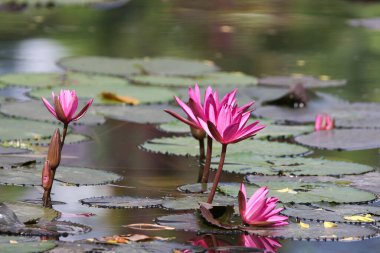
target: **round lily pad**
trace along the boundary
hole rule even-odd
[[[76,185],[94,185],[111,183],[121,179],[121,177],[115,173],[92,169],[86,168],[74,167],[60,166],[57,170],[55,176],[55,180],[69,184]],[[23,167],[11,169],[0,169],[0,184],[13,185],[30,186],[41,185],[41,178],[42,164],[38,164],[33,167]]]
[[[30,152],[29,150],[25,149],[9,147],[0,146],[0,155],[18,154],[24,154]]]
[[[325,80],[322,78],[317,79],[317,78],[310,76],[301,76],[297,77],[287,76],[267,76],[269,77],[264,77],[260,79],[259,80],[259,85],[279,87],[290,87],[299,83],[300,83],[306,88],[320,88],[331,87],[342,86],[346,84],[346,80],[328,80],[330,79]]]
[[[178,111],[178,108],[166,105],[141,105],[137,106],[95,106],[97,112],[105,117],[125,121],[139,123],[143,124],[150,123],[150,124],[168,122],[173,120],[173,117],[164,111],[164,109],[168,109],[172,111]]]
[[[178,120],[174,121],[172,121],[158,125],[158,129],[159,129],[166,132],[173,133],[190,133],[190,129],[189,125],[185,124],[182,122]]]
[[[34,101],[20,102],[13,102],[2,104],[0,108],[0,112],[1,112],[7,115],[16,117],[21,118],[37,120],[44,121],[48,121],[57,123],[59,121],[51,115],[41,101],[37,101],[33,100]],[[104,116],[97,115],[92,105],[89,109],[86,113],[80,120],[73,122],[73,124],[89,124],[87,125],[101,124],[105,122]],[[87,101],[80,101],[78,108],[82,108]],[[47,97],[50,98],[51,94]]]
[[[362,175],[354,176],[356,175],[349,176],[345,176],[345,177],[341,179],[350,183],[350,185],[356,188],[369,191],[374,193],[380,196],[380,187],[379,189],[380,181],[380,173],[378,172],[373,172],[371,173],[367,173]]]
[[[185,210],[198,209],[199,207],[199,203],[202,202],[207,202],[207,195],[190,195],[185,197],[179,198],[165,198],[163,201],[162,206],[167,209],[172,210]],[[237,199],[235,198],[230,197],[222,195],[216,195],[213,200],[213,204],[230,205],[237,205]]]
[[[20,202],[6,202],[5,204],[14,212],[19,220],[23,223],[29,223],[33,221],[42,220],[47,221],[51,221],[58,217],[61,214],[53,209],[45,208],[40,205],[33,204]]]
[[[2,141],[24,139],[38,139],[50,137],[54,132],[57,127],[57,125],[49,123],[43,122],[39,122],[21,119],[17,119],[2,117],[0,117],[0,140]]]
[[[53,241],[43,240],[39,237],[30,237],[10,236],[0,236],[0,252],[5,253],[29,253],[44,252],[48,250],[53,249],[56,245],[57,244]],[[18,242],[16,243],[11,243],[13,242]]]
[[[328,111],[332,118],[334,118],[334,123],[336,127],[353,128],[380,128],[380,103],[352,103],[344,105],[335,107]]]
[[[107,57],[95,56],[85,56],[83,57],[74,57],[64,58],[58,61],[58,65],[68,70],[81,72],[95,74],[99,74],[119,76],[123,77],[127,76],[141,73],[141,66],[144,60],[136,59],[128,59]]]
[[[380,129],[333,129],[335,130],[313,132],[313,133],[296,137],[295,140],[299,143],[304,145],[322,149],[335,150],[362,150],[367,149],[380,148]]]
[[[309,203],[325,201],[323,202],[349,203],[359,203],[368,202],[377,198],[374,194],[350,187],[339,186],[327,183],[314,183],[291,181],[279,181],[273,182],[269,181],[265,182],[257,182],[257,186],[253,185],[246,185],[247,192],[247,196],[251,196],[258,188],[258,186],[265,186],[269,188],[269,196],[277,197],[282,203]],[[237,197],[241,185],[237,183],[219,183],[219,189],[221,192],[233,197]]]
[[[65,89],[76,90],[77,97],[84,100],[94,98],[94,104],[100,104],[121,103],[102,98],[102,93],[107,92],[115,94],[121,96],[127,96],[136,99],[141,103],[151,103],[166,102],[172,100],[175,93],[170,90],[166,88],[150,87],[144,87],[140,86],[130,85],[121,79],[115,78],[111,79],[121,80],[117,82],[94,82],[91,84],[86,85],[74,84],[64,86]],[[47,98],[51,97],[52,89],[48,88],[44,88],[30,92],[30,96],[37,98],[43,97]],[[52,88],[55,93],[59,92],[60,88]],[[95,80],[99,78],[106,78],[101,76],[92,76]]]
[[[244,152],[248,152],[259,155],[284,156],[302,155],[310,151],[303,147],[297,145],[285,143],[262,141],[264,140],[257,140],[249,139],[236,144],[228,145],[227,154],[231,154]],[[145,150],[157,153],[180,155],[187,155],[194,156],[198,155],[198,142],[191,137],[170,137],[166,138],[158,138],[150,140],[140,146]],[[214,142],[213,149],[213,154],[216,155],[221,153],[221,144]]]
[[[352,174],[361,174],[375,170],[372,167],[365,165],[354,163],[313,158],[304,158],[300,157],[292,158],[283,158],[259,156],[253,155],[249,153],[237,153],[235,154],[227,155],[226,162],[223,168],[224,171],[241,174],[252,174],[275,175],[296,175],[301,176],[310,175],[327,175],[336,176]],[[217,168],[217,163],[212,166]],[[217,162],[218,158],[213,160]]]
[[[282,211],[282,214],[299,219],[307,220],[311,220],[319,222],[322,221],[342,223],[354,223],[358,224],[365,223],[358,221],[345,219],[344,217],[348,217],[356,215],[363,215],[372,214],[371,218],[374,222],[364,222],[367,223],[374,223],[380,221],[380,207],[369,206],[365,205],[318,205],[314,206],[298,205],[288,205],[285,210]]]
[[[36,162],[36,160],[35,159],[30,157],[14,156],[0,155],[0,168],[7,168],[23,166]]]
[[[160,86],[165,86],[184,87],[193,86],[196,81],[195,79],[184,77],[167,76],[157,75],[140,75],[136,76],[132,76],[128,78],[132,83],[137,84],[147,85]]]
[[[62,73],[10,73],[8,74],[0,75],[0,82],[6,85],[13,85],[27,87],[50,87],[58,85],[62,83],[64,79]]]
[[[213,62],[207,61],[202,61],[186,59],[177,58],[169,57],[164,57],[160,58],[152,58],[144,62],[142,66],[145,72],[153,75],[182,76],[199,76],[211,72],[217,71],[218,67],[215,66]]]
[[[90,232],[92,229],[89,227],[82,224],[65,221],[52,221],[50,222],[44,221],[40,222],[39,222],[35,225],[33,225],[33,228],[41,229],[56,233],[63,236],[74,235],[82,234]]]
[[[106,208],[151,208],[160,207],[163,201],[162,199],[140,198],[131,197],[127,196],[105,196],[103,197],[96,197],[88,198],[80,200],[81,203],[84,204],[95,207]]]

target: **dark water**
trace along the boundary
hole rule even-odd
[[[380,15],[380,4],[359,4],[354,1],[311,0],[281,1],[230,1],[226,0],[196,1],[158,1],[136,0],[119,9],[109,10],[97,10],[82,8],[35,9],[17,13],[0,13],[0,73],[37,71],[43,72],[60,70],[53,64],[60,57],[72,55],[100,55],[121,57],[171,56],[212,60],[225,71],[240,71],[257,76],[302,74],[328,77],[332,79],[347,79],[347,85],[342,88],[336,88],[327,90],[351,101],[361,101],[380,102],[380,31],[350,27],[347,23],[348,19]],[[150,138],[165,135],[154,127],[109,120],[105,125],[90,127],[75,127],[76,132],[91,136],[94,141],[65,146],[63,154],[78,157],[63,160],[63,164],[92,167],[116,172],[126,177],[115,186],[70,187],[55,183],[53,199],[68,203],[53,207],[62,212],[72,213],[91,212],[97,215],[87,218],[70,218],[69,220],[89,225],[94,229],[88,234],[61,239],[70,240],[132,232],[120,225],[141,222],[152,222],[152,218],[169,213],[164,210],[153,209],[141,210],[123,210],[90,208],[79,204],[78,199],[95,196],[123,195],[159,197],[176,194],[176,187],[182,184],[196,182],[198,165],[195,158],[167,157],[147,153],[139,150],[137,146]],[[369,240],[343,243],[329,242],[303,242],[283,240],[280,252],[379,252],[380,238]],[[379,150],[336,152],[316,151],[312,156],[322,156],[333,159],[343,159],[380,167]],[[185,241],[195,236],[190,233],[161,232],[161,235],[175,236],[178,241]],[[37,198],[41,192],[26,190],[14,193],[15,198]],[[228,180],[242,181],[241,177],[228,175]],[[12,191],[11,187],[1,187],[1,191]],[[236,242],[237,238],[228,238]]]

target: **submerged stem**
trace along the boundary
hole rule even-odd
[[[207,136],[207,151],[206,155],[205,164],[203,169],[203,173],[201,183],[208,183],[210,167],[211,163],[212,149],[213,139],[209,136]]]
[[[227,144],[223,144],[218,167],[214,180],[212,188],[208,196],[208,198],[207,203],[211,204],[213,200],[220,178],[222,170],[224,163],[225,158],[227,149]]]

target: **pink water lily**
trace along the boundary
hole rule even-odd
[[[288,217],[279,214],[284,208],[276,208],[277,198],[271,197],[267,198],[266,196],[269,191],[266,187],[262,187],[257,190],[251,197],[247,202],[246,194],[246,190],[244,185],[242,182],[238,196],[239,208],[241,218],[244,223],[248,225],[257,226],[279,226],[288,225]]]
[[[67,125],[72,121],[76,121],[83,117],[92,103],[94,99],[90,99],[87,103],[81,110],[81,111],[74,116],[78,106],[78,98],[74,90],[70,91],[71,90],[61,90],[59,96],[55,95],[52,91],[52,97],[54,108],[45,98],[41,98],[44,104],[48,110],[53,116],[66,125]]]
[[[327,114],[317,114],[315,121],[315,131],[317,131],[330,130],[334,128],[334,121],[332,117],[331,117]]]

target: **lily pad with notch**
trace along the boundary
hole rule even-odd
[[[375,200],[376,196],[371,193],[353,188],[351,187],[339,186],[329,183],[321,183],[315,182],[315,183],[292,181],[287,181],[276,181],[275,182],[269,181],[264,182],[260,181],[255,185],[247,185],[246,183],[247,196],[251,196],[259,187],[268,187],[269,191],[269,196],[277,197],[281,203],[305,203],[326,202],[345,203],[349,204],[354,203],[366,203]],[[237,196],[241,185],[237,183],[219,183],[218,190],[226,195],[233,197]]]
[[[6,155],[0,155],[0,168],[8,168],[6,169],[17,167],[29,165],[36,162],[36,159],[29,157]]]
[[[56,218],[60,216],[59,212],[49,208],[45,208],[40,205],[21,202],[5,202],[4,204],[13,211],[16,215],[20,222],[25,223],[30,223],[40,221],[42,220],[47,221],[52,221]]]
[[[222,170],[229,172],[240,174],[252,174],[275,175],[286,175],[309,176],[315,176],[324,175],[329,176],[354,175],[370,172],[374,170],[372,167],[356,163],[340,161],[335,161],[317,158],[306,158],[302,157],[288,158],[284,158],[254,155],[250,153],[236,153],[234,154],[227,154],[225,165]],[[218,159],[214,157],[212,161],[216,163],[212,165],[214,169],[217,165]]]
[[[380,148],[380,142],[378,141],[380,138],[380,129],[334,129],[327,131],[320,131],[311,133],[306,135],[302,135],[295,138],[296,142],[304,145],[321,149],[336,150],[362,150],[369,149]]]
[[[62,83],[64,79],[63,74],[61,73],[9,73],[0,76],[0,82],[5,85],[11,85],[25,87],[39,88],[44,87],[49,87],[56,86]]]
[[[41,101],[31,100],[33,101],[21,102],[12,102],[6,103],[1,105],[0,111],[6,115],[15,117],[20,118],[36,120],[41,121],[47,121],[56,123],[59,121],[48,112],[46,108]],[[72,122],[75,124],[83,124],[90,125],[101,124],[105,122],[105,118],[101,115],[97,115],[92,105],[84,116],[78,121]],[[79,101],[78,109],[83,107],[87,101]],[[52,96],[49,94],[49,98]]]
[[[161,207],[163,200],[161,199],[143,198],[124,196],[104,196],[102,197],[95,197],[83,199],[80,200],[81,203],[87,205],[94,207],[107,208],[123,208],[127,209],[132,208],[152,208]]]
[[[366,224],[372,224],[376,222],[380,221],[380,207],[377,207],[365,205],[340,205],[324,204],[302,205],[296,204],[294,205],[286,205],[286,209],[282,211],[284,215],[304,220],[310,220],[319,222],[323,221],[338,223],[349,223],[360,224],[364,222],[356,221],[346,219],[344,218],[348,216],[359,215],[365,215],[369,214],[373,215],[370,220],[374,220],[371,222],[365,222]]]
[[[188,195],[184,197],[178,198],[172,198],[168,197],[164,198],[163,202],[162,204],[163,208],[170,210],[194,210],[199,208],[199,203],[208,201],[207,200],[207,195],[204,195],[197,194],[193,195]],[[213,204],[224,205],[233,205],[237,206],[237,200],[238,199],[219,194],[218,194],[214,196]]]
[[[289,87],[296,84],[300,83],[301,84],[306,88],[318,88],[333,87],[342,86],[346,84],[346,80],[324,80],[320,78],[316,78],[312,76],[268,76],[259,79],[259,85],[267,86],[272,87]]]
[[[55,180],[68,184],[73,185],[95,185],[111,183],[120,180],[121,176],[111,172],[109,172],[87,168],[75,167],[60,166],[57,170],[55,176]],[[36,164],[35,166],[27,167],[22,167],[10,169],[0,169],[0,184],[13,185],[28,186],[32,186],[41,185],[41,172],[42,164]]]
[[[52,249],[56,246],[56,242],[55,242],[51,240],[43,240],[39,237],[32,237],[10,236],[0,236],[0,252],[5,253],[12,253],[16,252],[23,253],[29,253],[44,252],[48,250]]]
[[[7,147],[3,146],[0,145],[0,155],[21,154],[25,154],[30,152],[29,150],[25,149],[11,147]]]
[[[227,153],[231,154],[243,152],[251,152],[259,155],[282,156],[293,156],[306,154],[310,151],[303,147],[297,145],[285,143],[272,142],[261,140],[249,139],[229,146]],[[198,155],[198,142],[191,137],[169,137],[165,138],[158,138],[150,140],[141,145],[140,147],[145,150],[156,153],[157,153],[187,156],[194,156]],[[213,147],[213,153],[218,155],[221,151],[221,146],[218,142]]]

